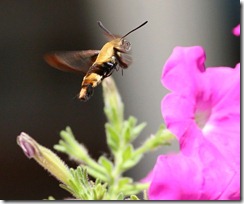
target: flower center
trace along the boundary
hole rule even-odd
[[[210,101],[204,101],[200,100],[198,101],[197,102],[197,103],[194,117],[195,121],[199,128],[201,128],[203,130],[211,115],[211,106],[209,102]]]
[[[203,129],[205,126],[208,120],[211,113],[211,112],[210,110],[202,111],[197,110],[195,113],[195,121],[199,127],[199,128]]]

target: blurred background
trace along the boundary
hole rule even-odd
[[[59,140],[59,132],[69,124],[78,140],[86,145],[91,155],[96,159],[100,155],[109,153],[106,145],[104,129],[105,119],[103,112],[102,87],[97,87],[93,96],[88,102],[84,103],[75,98],[80,89],[80,85],[83,76],[59,71],[52,68],[43,61],[43,53],[55,50],[75,50],[100,49],[106,41],[106,39],[97,24],[98,19],[113,33],[123,35],[148,19],[149,24],[127,37],[132,45],[133,64],[126,70],[122,76],[120,71],[113,74],[125,105],[125,114],[126,118],[130,115],[137,117],[139,122],[147,122],[147,126],[134,145],[139,145],[152,133],[156,132],[159,126],[163,121],[160,108],[161,101],[167,90],[161,85],[160,81],[163,65],[175,46],[189,46],[200,45],[205,48],[207,57],[206,66],[229,66],[234,67],[240,60],[240,37],[233,36],[231,31],[240,21],[240,1],[234,0],[156,0],[152,1],[142,0],[105,0],[101,1],[91,0],[75,0],[71,1],[63,0],[34,1],[22,0],[0,0],[0,7],[0,92],[1,96],[0,101],[0,163],[1,182],[0,189],[0,198],[4,200],[16,200],[43,199],[51,195],[58,199],[62,199],[70,195],[60,188],[57,181],[45,171],[33,160],[28,160],[16,143],[16,136],[25,131],[46,147],[52,148]],[[162,148],[145,156],[141,163],[126,174],[137,180],[143,178],[153,167],[158,154],[178,149],[176,142],[170,148]],[[58,154],[71,166],[76,166],[64,155]]]

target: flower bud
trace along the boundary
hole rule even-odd
[[[69,169],[65,163],[53,152],[45,147],[44,147],[39,144],[31,137],[27,134],[23,132],[18,136],[17,137],[17,142],[18,144],[22,149],[25,154],[28,158],[34,158],[41,166],[47,170],[60,181],[65,184],[67,185],[72,178],[73,178],[71,173]]]
[[[40,154],[40,153],[36,145],[33,145],[35,142],[32,138],[27,135],[26,133],[22,132],[17,138],[17,142],[18,144],[22,149],[25,154],[28,158],[32,158],[36,156],[34,155]]]
[[[123,104],[120,95],[118,91],[115,83],[112,77],[107,77],[109,78],[104,79],[102,83],[104,100],[105,106],[104,110],[109,122],[118,124],[122,122],[123,120],[124,105]]]

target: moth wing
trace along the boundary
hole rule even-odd
[[[93,64],[97,57],[100,51],[98,50],[85,50],[83,51],[67,51],[61,52],[63,51],[58,52],[54,52],[45,54],[44,57],[45,61],[51,66],[62,71],[81,73],[80,72],[86,73],[91,65]]]
[[[121,35],[114,35],[110,33],[104,33],[104,34],[108,41],[111,41],[118,38],[121,38]]]
[[[131,65],[132,61],[132,57],[127,53],[123,53],[119,52],[118,55],[117,60],[118,58],[119,63],[118,64],[120,68],[125,69],[126,69]]]

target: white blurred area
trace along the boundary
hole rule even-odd
[[[120,71],[114,75],[123,100],[125,104],[125,109],[126,117],[132,115],[138,118],[140,122],[147,121],[147,126],[142,135],[135,145],[138,145],[152,133],[154,133],[163,121],[160,108],[160,104],[163,97],[167,92],[160,82],[163,65],[175,46],[189,46],[200,45],[205,48],[207,55],[206,66],[236,66],[229,60],[233,53],[225,36],[230,36],[232,27],[237,25],[232,25],[227,21],[228,15],[231,16],[229,12],[233,12],[229,7],[231,0],[229,3],[225,1],[213,1],[207,0],[203,1],[197,0],[157,0],[151,1],[145,0],[137,1],[125,0],[121,1],[117,0],[113,1],[107,0],[100,1],[90,0],[89,6],[92,11],[90,22],[102,21],[105,26],[113,33],[123,35],[148,19],[149,23],[126,38],[132,43],[132,50],[133,64],[125,71],[123,77]],[[132,176],[138,179],[144,177],[154,164],[158,154],[178,150],[178,145],[176,141],[171,147],[163,148],[146,156],[140,164],[130,172]],[[98,33],[92,33],[98,43],[105,40],[99,31]],[[82,0],[80,5],[82,10]]]

